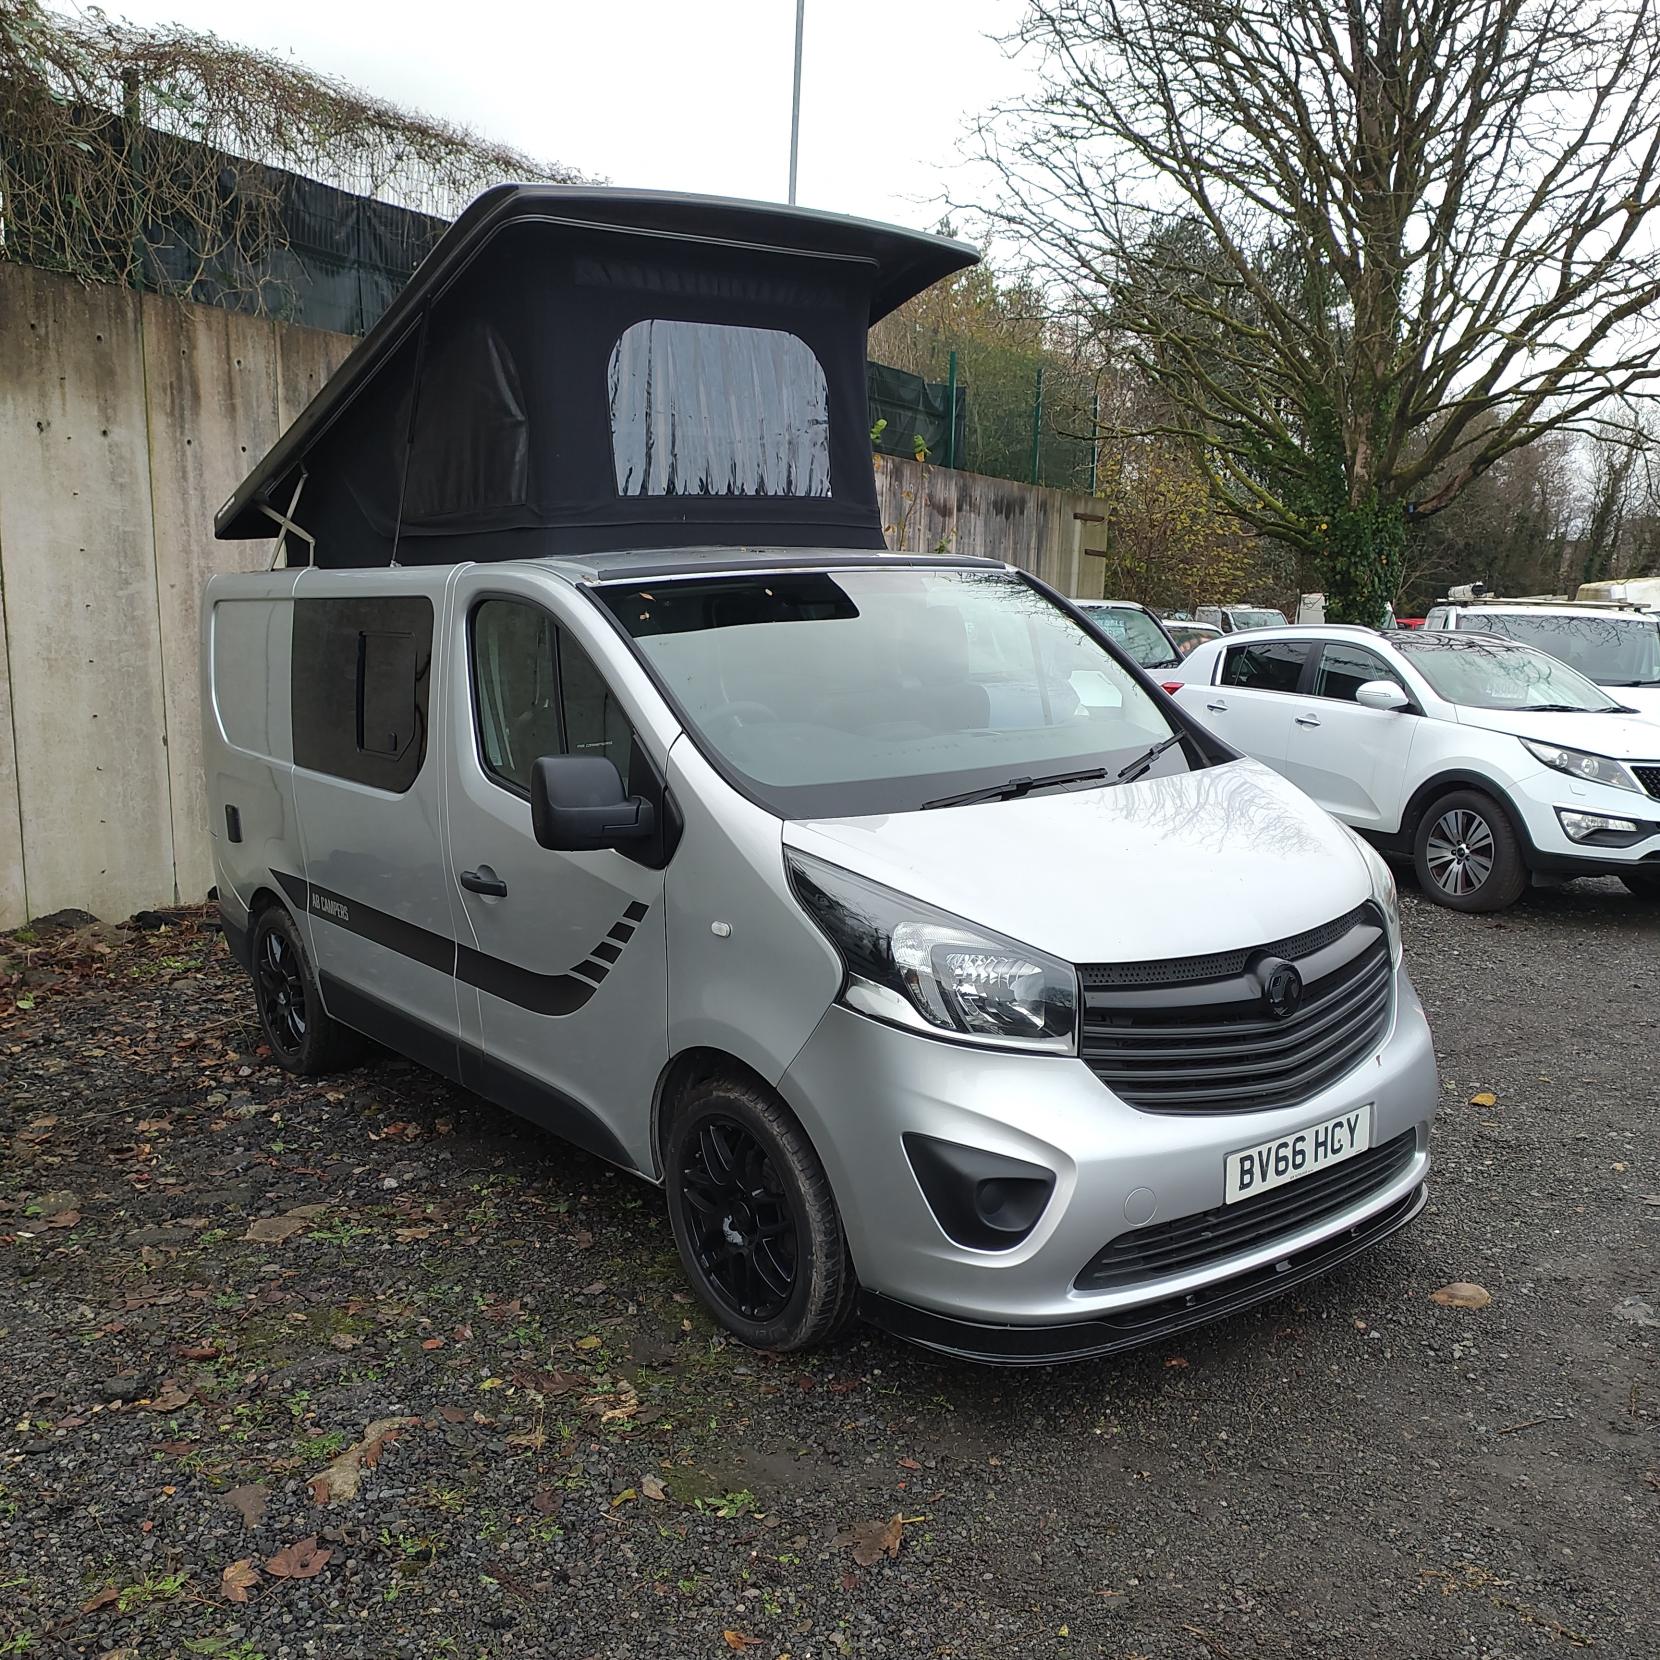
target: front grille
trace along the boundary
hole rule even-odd
[[[1408,1130],[1386,1143],[1346,1161],[1232,1205],[1133,1230],[1104,1247],[1077,1276],[1074,1288],[1085,1293],[1119,1290],[1196,1270],[1289,1236],[1344,1211],[1391,1183],[1410,1163],[1416,1151],[1416,1131]]]
[[[1660,798],[1660,764],[1655,765],[1635,765],[1632,769],[1638,781],[1651,797]]]
[[[1083,1000],[1080,1055],[1117,1096],[1141,1110],[1166,1114],[1256,1111],[1301,1104],[1344,1075],[1379,1041],[1389,1019],[1392,973],[1382,919],[1369,903],[1325,926],[1266,946],[1165,963],[1085,966],[1080,972]],[[1291,1015],[1279,1019],[1266,1010],[1252,964],[1270,957],[1295,963],[1304,980],[1303,1002]]]

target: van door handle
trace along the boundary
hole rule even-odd
[[[1298,715],[1294,717],[1296,724],[1304,727],[1317,728],[1322,724],[1318,717],[1313,715]]]
[[[459,874],[460,885],[466,890],[486,897],[505,898],[508,892],[507,883],[502,880],[487,865],[475,870],[466,870]]]
[[[1215,701],[1207,702],[1206,707],[1209,712],[1226,712],[1228,707],[1225,701]]]

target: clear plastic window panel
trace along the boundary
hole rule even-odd
[[[827,382],[812,348],[789,332],[655,318],[630,325],[613,349],[609,366],[609,393],[616,486],[621,496],[690,496],[829,497],[831,493]]]

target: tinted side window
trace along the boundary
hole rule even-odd
[[[1243,688],[1290,693],[1297,691],[1303,668],[1313,649],[1312,643],[1300,641],[1272,641],[1237,646],[1228,650],[1225,657],[1221,684]]]
[[[1447,607],[1434,607],[1427,614],[1423,625],[1426,630],[1438,630],[1446,627],[1447,617]]]
[[[486,599],[474,610],[472,622],[473,693],[481,756],[486,771],[501,784],[527,794],[534,764],[541,756],[570,753],[602,756],[613,761],[630,789],[634,736],[626,716],[585,651],[538,606],[518,600]]]
[[[291,663],[291,707],[295,764],[398,794],[407,791],[419,776],[425,755],[433,614],[432,604],[425,596],[390,596],[371,598],[298,598],[294,603]]]
[[[1346,644],[1328,643],[1323,648],[1321,660],[1316,670],[1313,695],[1337,700],[1352,701],[1359,686],[1373,680],[1387,680],[1400,684],[1399,676],[1376,654],[1363,648]]]

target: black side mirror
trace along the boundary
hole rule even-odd
[[[533,830],[537,842],[546,849],[562,851],[588,851],[617,848],[647,839],[656,831],[653,804],[641,798],[626,796],[618,768],[604,757],[557,755],[542,757],[534,763],[530,790]]]

